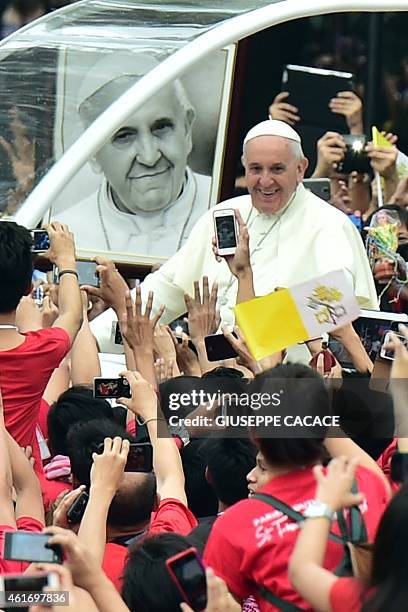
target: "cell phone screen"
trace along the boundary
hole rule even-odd
[[[78,281],[79,285],[87,285],[95,287],[100,287],[99,277],[96,272],[97,262],[76,261],[76,268],[78,275]],[[59,280],[58,276],[59,272],[58,267],[54,265],[53,274],[53,280],[54,284],[58,284]]]
[[[8,560],[16,560],[32,562],[61,563],[61,556],[58,549],[51,549],[45,547],[51,536],[47,534],[36,533],[20,531],[14,532],[5,532],[5,538],[4,557]]]
[[[215,361],[229,359],[237,357],[237,353],[230,343],[228,341],[223,334],[215,334],[207,336],[204,338],[207,355],[207,357],[210,362]]]
[[[106,378],[98,377],[94,379],[94,397],[97,398],[110,399],[108,398],[117,399],[121,397],[130,398],[131,396],[130,386],[126,378]]]
[[[236,237],[235,217],[232,213],[231,215],[221,216],[215,216],[215,221],[216,227],[218,248],[221,249],[233,248],[237,246]]]
[[[190,606],[196,611],[205,610],[207,603],[207,590],[205,570],[197,555],[193,552],[190,552],[172,561],[169,560],[169,564],[182,592],[186,597]]]
[[[31,230],[31,235],[33,242],[32,248],[32,252],[37,253],[43,252],[47,251],[50,247],[50,243],[49,236],[46,230],[37,229],[39,230]]]
[[[346,149],[344,157],[338,168],[340,172],[347,174],[351,173],[353,170],[363,174],[366,173],[370,173],[371,169],[370,162],[365,148],[367,141],[366,137],[363,135],[343,135],[343,138],[346,144]]]
[[[151,444],[147,443],[143,443],[139,444],[131,442],[124,472],[151,472],[153,469],[153,453]]]

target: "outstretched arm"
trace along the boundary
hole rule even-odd
[[[161,500],[168,498],[174,498],[179,500],[187,506],[187,501],[184,486],[184,474],[179,451],[170,434],[166,438],[161,427],[166,428],[165,420],[158,408],[158,399],[153,387],[137,372],[128,371],[121,373],[128,379],[131,389],[132,399],[119,398],[120,403],[124,405],[136,415],[140,416],[147,425],[151,443],[153,447],[153,465],[157,481],[157,491]],[[158,423],[160,423],[160,436],[158,436]]]

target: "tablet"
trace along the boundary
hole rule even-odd
[[[348,131],[345,117],[331,112],[328,102],[341,91],[354,91],[354,77],[352,73],[289,64],[284,67],[282,78],[282,91],[288,91],[290,96],[284,101],[297,107],[301,118],[301,125],[312,125],[334,130],[344,133]]]

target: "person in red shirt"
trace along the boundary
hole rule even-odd
[[[374,543],[370,575],[355,579],[338,578],[322,567],[330,524],[328,520],[332,511],[352,506],[360,501],[350,491],[356,468],[356,461],[348,462],[344,457],[330,465],[326,475],[318,469],[315,475],[318,484],[316,494],[317,502],[326,506],[329,512],[306,521],[296,545],[290,564],[290,577],[293,585],[310,604],[324,612],[369,612],[383,610],[390,612],[398,612],[405,609],[408,596],[405,559],[408,540],[407,516],[408,508],[407,461],[403,461],[402,472],[399,476],[405,483],[392,500],[383,514]],[[408,422],[406,406],[408,387],[408,351],[397,336],[393,335],[387,347],[395,351],[390,380],[390,388],[393,399],[395,422],[397,427],[398,445],[400,453],[405,456],[408,451]],[[400,325],[399,330],[408,342],[408,327]]]
[[[368,579],[358,578],[339,578],[322,566],[331,522],[329,513],[307,519],[298,538],[290,563],[289,574],[293,586],[312,607],[323,612],[369,612],[384,610],[388,612],[399,612],[405,609],[408,598],[407,567],[405,560],[408,541],[407,515],[408,509],[408,488],[405,484],[390,502],[381,519],[373,547],[371,572]],[[319,467],[315,472],[317,483],[316,502],[328,508],[329,512],[336,511],[361,503],[364,495],[351,493],[351,487],[356,471],[356,461],[350,461],[343,457],[332,461],[325,475]]]
[[[291,585],[288,576],[287,567],[299,530],[299,524],[278,509],[257,498],[252,494],[261,493],[274,496],[300,513],[305,512],[315,499],[316,485],[313,473],[313,466],[320,463],[327,451],[332,455],[347,454],[357,449],[364,465],[370,466],[359,468],[356,477],[359,490],[365,492],[365,501],[361,508],[370,540],[374,537],[378,522],[389,497],[386,480],[375,462],[348,439],[322,438],[254,438],[259,451],[257,458],[256,477],[252,471],[248,477],[251,496],[228,509],[214,524],[204,554],[204,560],[227,584],[232,593],[241,602],[253,594],[262,612],[280,609],[267,598],[266,590],[273,595],[305,610],[311,609]],[[275,378],[284,392],[285,406],[293,406],[295,401],[302,401],[302,414],[316,415],[328,401],[322,378],[308,367],[296,363],[277,367],[257,377],[253,384],[260,386],[267,379]],[[334,570],[342,561],[344,553],[343,546],[330,540],[324,562],[326,567]],[[301,379],[315,382],[314,393],[307,393]],[[332,530],[339,535],[340,529],[335,523]]]
[[[86,541],[87,546],[101,562],[106,573],[120,591],[122,584],[122,575],[128,555],[128,544],[149,535],[167,532],[174,532],[186,536],[197,524],[197,520],[188,508],[184,486],[184,476],[179,452],[177,446],[171,437],[158,436],[157,396],[152,386],[140,377],[139,373],[125,372],[131,387],[132,399],[121,398],[119,402],[126,406],[146,422],[151,443],[153,447],[153,465],[155,477],[152,473],[137,473],[125,472],[111,496],[112,484],[109,480],[109,476],[105,474],[105,487],[92,488],[92,472],[90,458],[101,440],[119,436],[123,440],[132,441],[132,437],[119,427],[106,420],[92,421],[74,426],[69,432],[67,446],[70,456],[75,485],[79,483],[90,485],[90,497],[85,514],[81,522],[79,536],[83,537],[85,523],[89,520],[89,537]],[[97,532],[103,533],[102,537],[97,537]],[[92,507],[97,508],[95,512],[90,511]]]
[[[20,530],[41,532],[44,526],[44,513],[40,486],[31,466],[24,453],[6,430],[4,424],[2,400],[0,392],[0,574],[9,573],[20,573],[30,564],[17,561],[9,561],[4,559],[3,552],[5,532]],[[13,502],[13,486],[17,497],[15,504]]]
[[[60,272],[59,303],[59,315],[52,327],[24,333],[20,333],[16,325],[16,309],[22,297],[29,294],[31,290],[32,262],[32,239],[27,229],[12,222],[3,221],[0,225],[0,276],[2,280],[2,288],[0,294],[0,384],[3,395],[5,424],[7,429],[22,448],[31,445],[36,466],[41,464],[39,451],[35,433],[43,393],[52,374],[69,350],[82,322],[82,305],[76,270],[74,238],[65,225],[55,222],[47,227],[51,246],[45,254],[51,262],[58,266]]]

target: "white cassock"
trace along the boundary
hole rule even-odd
[[[357,230],[347,216],[299,185],[294,195],[284,209],[273,215],[260,214],[252,205],[250,196],[246,195],[228,200],[217,205],[217,209],[237,208],[248,226],[251,265],[253,269],[255,294],[259,296],[270,293],[277,287],[288,287],[338,269],[344,270],[362,307],[369,309],[378,309],[378,302],[372,275],[362,240]],[[185,313],[184,292],[193,294],[193,282],[207,275],[211,285],[216,280],[218,284],[218,304],[223,322],[232,325],[234,318],[232,310],[236,303],[237,281],[231,274],[225,261],[217,262],[212,251],[212,238],[214,234],[213,211],[211,209],[199,219],[182,248],[157,271],[149,275],[142,284],[142,294],[145,301],[148,290],[154,291],[154,306],[164,304],[166,309],[161,322],[167,323]],[[102,350],[110,352],[112,345],[108,341],[114,316],[111,310],[102,314],[92,323],[93,331],[97,336]]]
[[[211,177],[194,173],[187,167],[182,193],[178,198],[156,214],[129,213],[118,210],[114,203],[109,185],[104,177],[97,191],[78,203],[58,214],[58,220],[67,224],[74,235],[77,248],[98,252],[106,251],[106,257],[110,256],[109,251],[124,253],[140,254],[141,259],[145,255],[161,257],[170,257],[184,244],[196,222],[208,208],[210,199]]]

